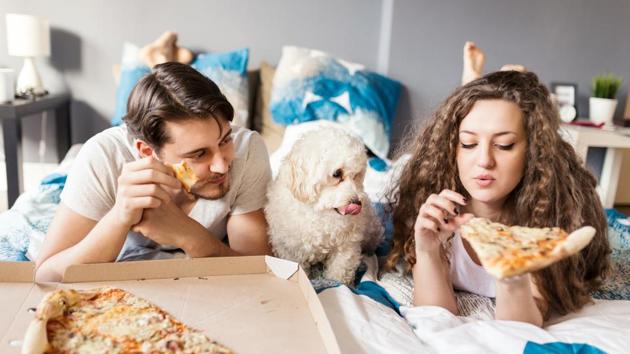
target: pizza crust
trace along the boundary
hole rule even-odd
[[[28,327],[23,341],[22,350],[22,354],[41,354],[51,349],[47,336],[47,326],[48,320],[62,315],[67,308],[77,303],[86,295],[73,290],[57,291],[47,294],[38,306],[35,314],[35,318]]]
[[[596,231],[593,227],[589,226],[585,226],[571,233],[567,238],[566,242],[562,244],[554,250],[554,253],[559,253],[565,256],[571,255],[576,253],[580,251],[589,244],[595,235]]]
[[[40,354],[44,353],[50,349],[50,346],[47,337],[47,321],[40,319],[34,319],[30,324],[27,330],[23,340],[22,349],[21,354]]]

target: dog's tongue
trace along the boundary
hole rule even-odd
[[[348,205],[342,209],[342,214],[345,215],[356,215],[360,213],[362,209],[361,205],[355,204],[350,204]]]

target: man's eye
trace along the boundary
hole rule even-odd
[[[338,170],[335,170],[332,176],[334,178],[342,178],[343,174],[343,171],[340,169],[336,169]]]
[[[471,144],[467,144],[461,143],[461,147],[465,149],[471,149],[473,148],[478,145],[475,143]]]
[[[514,144],[513,142],[512,144],[504,145],[498,144],[494,145],[501,150],[511,150],[513,148]]]
[[[223,146],[231,142],[232,141],[232,137],[230,136],[226,138],[218,145]]]

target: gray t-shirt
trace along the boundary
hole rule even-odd
[[[97,222],[114,207],[117,190],[117,180],[124,164],[140,158],[133,144],[134,139],[128,133],[125,125],[110,128],[94,136],[85,143],[78,154],[69,172],[66,184],[60,197],[62,202],[73,211]],[[262,209],[266,202],[266,191],[271,178],[271,173],[268,154],[263,141],[259,134],[253,131],[233,125],[234,158],[230,172],[230,189],[224,197],[216,200],[198,199],[188,215],[206,228],[209,232],[220,240],[225,238],[227,230],[227,219],[229,215],[239,215]],[[174,256],[175,247],[160,245],[136,232],[129,232],[124,245],[116,261],[138,259],[155,259],[170,258]]]

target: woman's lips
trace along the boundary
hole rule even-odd
[[[487,175],[479,175],[481,176],[477,176],[474,178],[477,185],[483,188],[484,187],[488,187],[492,185],[496,180],[491,176]]]

